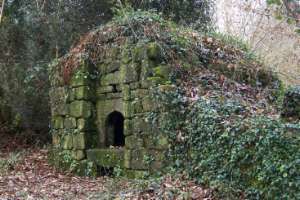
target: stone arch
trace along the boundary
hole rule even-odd
[[[116,146],[120,147],[125,146],[124,124],[124,119],[125,119],[122,113],[117,111],[112,111],[107,117],[105,123],[105,128],[106,142],[105,142],[107,147],[112,146]]]

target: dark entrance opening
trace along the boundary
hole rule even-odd
[[[125,145],[124,126],[124,118],[122,114],[120,112],[114,111],[108,115],[106,122],[106,143],[108,147],[111,146],[123,146]]]

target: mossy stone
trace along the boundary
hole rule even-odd
[[[122,85],[123,100],[127,101],[131,100],[131,91],[129,85]]]
[[[71,150],[73,147],[73,138],[71,134],[67,134],[63,136],[62,141],[62,146],[64,150]]]
[[[120,84],[121,80],[120,79],[120,71],[117,71],[113,73],[110,73],[101,77],[100,81],[100,85],[102,86],[113,85]]]
[[[50,96],[51,102],[50,100],[51,110],[51,115],[54,116],[63,116],[68,114],[69,113],[67,101],[68,95],[67,89],[64,87],[58,87],[60,88],[51,89],[50,92]]]
[[[91,88],[88,86],[80,86],[82,87],[75,88],[75,99],[78,100],[89,100],[91,97]]]
[[[147,97],[143,98],[142,103],[143,111],[146,112],[152,111],[156,109],[157,108],[157,104],[156,106],[155,103],[150,96],[145,96]]]
[[[76,126],[77,122],[76,124],[76,119],[74,118],[65,118],[64,123],[64,127],[67,129],[74,129],[78,126]]]
[[[129,119],[125,119],[124,122],[124,135],[127,136],[128,136],[133,134],[133,120]]]
[[[129,169],[125,169],[124,172],[125,176],[130,179],[141,179],[145,178],[145,177],[147,173],[145,170],[137,170]]]
[[[84,73],[80,71],[76,73],[72,76],[70,83],[71,87],[87,86],[90,84],[90,80],[88,74],[86,73]]]
[[[77,128],[79,131],[94,130],[95,128],[93,125],[93,121],[92,123],[91,119],[85,119],[81,118],[77,120]]]
[[[169,144],[168,138],[166,136],[160,135],[159,135],[157,139],[156,146],[157,149],[167,149]]]
[[[60,146],[60,140],[61,142],[60,134],[58,132],[54,132],[53,134],[52,132],[52,144],[54,148],[59,148]]]
[[[150,130],[149,126],[150,125],[146,122],[144,117],[135,117],[133,120],[133,132],[136,133],[146,132]]]
[[[135,47],[133,51],[133,61],[136,62],[140,62],[144,59],[145,53],[145,47],[140,45],[139,45]]]
[[[124,117],[127,118],[132,118],[134,114],[134,110],[133,103],[130,101],[125,101],[123,102],[124,112]]]
[[[83,160],[86,156],[85,157],[85,152],[82,150],[73,150],[72,153],[72,157],[76,160]]]
[[[84,101],[75,101],[70,104],[70,114],[72,117],[79,118],[88,118],[92,115],[92,111],[91,110],[92,106],[90,102]]]
[[[172,70],[170,66],[166,65],[162,65],[158,66],[153,69],[154,71],[155,76],[160,77],[165,80],[168,80],[171,72]]]
[[[166,84],[168,85],[162,85],[158,86],[158,89],[162,92],[171,92],[177,89],[176,88],[174,85],[170,85]]]
[[[160,44],[158,44],[154,42],[152,43],[150,43],[147,48],[147,55],[150,59],[155,60],[159,60],[157,61],[161,60],[162,55],[162,51],[159,45]]]
[[[141,149],[143,146],[143,140],[139,137],[135,135],[130,135],[132,136],[127,136],[125,139],[125,144],[126,148],[131,149]]]
[[[98,88],[97,89],[97,93],[99,94],[103,94],[110,93],[114,91],[114,87],[110,85],[108,86],[102,86]]]
[[[139,79],[139,73],[138,75],[139,68],[138,70],[139,66],[136,64],[131,64],[129,65],[123,65],[121,68],[121,76],[122,82],[126,84],[134,82],[137,82]]]
[[[53,125],[54,130],[55,129],[63,129],[64,127],[64,118],[60,116],[57,116],[53,117],[52,123]]]
[[[121,149],[90,149],[92,150],[87,150],[87,157],[89,161],[93,161],[94,162],[98,165],[104,167],[114,167],[118,166],[123,167],[124,165],[124,151]]]
[[[124,153],[124,166],[127,168],[132,169],[143,170],[147,169],[146,164],[144,162],[145,149],[126,149]]]
[[[129,64],[132,60],[131,52],[127,49],[126,48],[125,46],[124,48],[121,55],[122,58],[121,59],[123,64]]]
[[[76,150],[84,150],[86,147],[86,142],[85,135],[84,133],[81,133],[73,135],[73,148]]]
[[[139,100],[134,101],[132,102],[133,110],[134,114],[143,113],[144,111],[143,112],[142,102]]]
[[[149,94],[149,90],[145,89],[135,89],[137,90],[133,90],[132,93],[132,97],[135,98],[142,98],[148,95]]]

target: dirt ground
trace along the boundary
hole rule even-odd
[[[136,180],[129,180],[124,178],[102,177],[95,178],[87,177],[81,177],[75,176],[69,173],[63,173],[58,171],[47,163],[47,148],[36,148],[25,145],[20,145],[20,141],[13,140],[5,138],[5,141],[2,137],[0,144],[0,200],[65,200],[90,199],[125,199],[135,199],[139,200],[146,199],[183,199],[208,200],[212,199],[212,191],[201,187],[190,181],[184,181],[180,178],[174,178],[167,176],[158,179]]]

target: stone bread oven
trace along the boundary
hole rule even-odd
[[[93,161],[99,167],[109,168],[120,167],[125,170],[128,176],[135,177],[139,175],[146,170],[152,170],[161,168],[164,160],[164,151],[168,146],[167,139],[159,135],[157,130],[148,123],[146,119],[148,114],[154,110],[155,106],[150,94],[151,90],[151,86],[168,76],[169,69],[167,65],[161,65],[159,47],[154,43],[150,43],[142,46],[135,46],[134,48],[120,47],[112,47],[99,56],[101,60],[100,64],[96,65],[83,55],[76,59],[79,61],[72,67],[76,68],[69,78],[63,76],[67,73],[61,69],[61,62],[55,63],[51,68],[51,90],[50,94],[52,113],[52,127],[53,145],[56,152],[54,156],[54,161],[57,155],[68,155],[79,162],[84,167],[89,161]],[[153,69],[161,71],[160,75],[156,77],[153,76]],[[151,163],[145,161],[145,158],[151,158]],[[56,163],[61,166],[58,160]],[[158,136],[154,139],[154,135]]]

